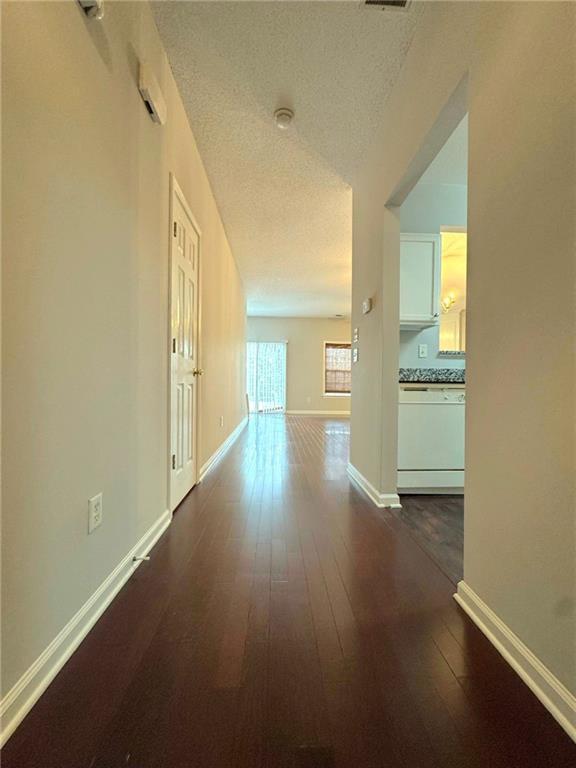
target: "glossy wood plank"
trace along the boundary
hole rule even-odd
[[[464,496],[401,495],[402,509],[394,512],[411,531],[414,538],[426,551],[455,585],[463,578],[464,511]]]
[[[6,746],[1,757],[3,768],[185,768],[289,768],[309,766],[316,768],[561,768],[576,765],[576,747],[452,599],[454,585],[419,543],[404,517],[376,509],[346,477],[350,425],[345,419],[270,416],[253,417],[248,427],[217,468],[186,499],[147,563],[135,574]]]

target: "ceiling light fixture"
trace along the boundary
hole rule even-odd
[[[287,130],[291,123],[294,117],[294,112],[288,108],[280,108],[275,111],[274,116],[277,127],[282,130]]]

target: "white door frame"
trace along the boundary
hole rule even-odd
[[[169,178],[168,270],[167,335],[167,369],[168,387],[167,410],[167,501],[168,507],[172,513],[180,502],[174,504],[171,497],[172,489],[172,388],[172,301],[173,251],[174,201],[177,197],[191,221],[199,236],[198,258],[198,278],[196,312],[196,333],[197,367],[201,368],[202,357],[201,332],[202,304],[201,296],[203,247],[202,246],[202,232],[192,212],[184,194],[174,174],[170,171]],[[200,472],[198,447],[200,443],[201,436],[200,401],[199,392],[201,384],[201,377],[196,377],[196,385],[194,392],[196,418],[194,422],[194,428],[193,441],[196,459],[196,471],[192,487],[198,483]]]

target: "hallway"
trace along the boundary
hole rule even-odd
[[[575,764],[576,747],[452,599],[453,586],[394,515],[377,509],[349,481],[346,474],[349,428],[347,419],[266,416],[253,419],[221,463],[184,502],[147,563],[135,574],[9,742],[2,756],[3,768],[114,768],[264,766],[467,768],[561,767]]]

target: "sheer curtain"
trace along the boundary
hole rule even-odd
[[[259,413],[284,412],[286,407],[286,342],[247,342],[247,390],[250,412]]]

